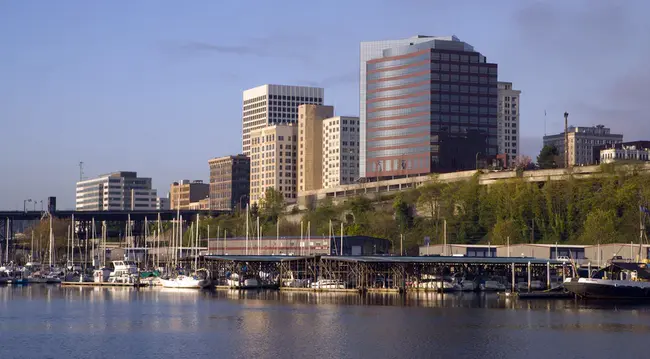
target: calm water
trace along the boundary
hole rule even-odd
[[[493,295],[450,295],[424,294],[402,297],[395,295],[371,295],[220,291],[212,292],[155,289],[63,288],[55,286],[31,286],[27,287],[0,287],[0,358],[365,358],[522,358],[527,357],[562,358],[636,358],[646,355],[645,345],[650,335],[650,306],[614,306],[610,304],[582,304],[571,301],[528,301],[502,300]]]

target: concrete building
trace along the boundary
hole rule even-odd
[[[568,131],[568,138],[569,166],[593,165],[597,162],[594,158],[593,153],[594,146],[621,144],[623,140],[623,135],[619,134],[612,134],[610,130],[602,125],[591,127],[583,127],[569,126]],[[564,164],[565,146],[565,134],[562,132],[558,134],[544,136],[543,141],[545,146],[555,146]]]
[[[81,211],[100,211],[119,210],[123,211],[130,210],[134,211],[141,210],[155,210],[156,206],[157,192],[151,188],[152,182],[151,178],[143,178],[137,177],[137,172],[125,171],[120,171],[99,176],[95,178],[77,182],[76,185],[76,210]]]
[[[191,181],[189,180],[183,180],[180,182],[174,182],[170,187],[170,209],[174,210],[177,209],[186,210],[190,209],[190,204],[194,202],[198,202],[208,197],[209,195],[209,185],[200,180]]]
[[[170,208],[170,202],[169,198],[161,197],[157,197],[156,200],[156,210],[160,210],[158,211],[165,210],[169,210]]]
[[[283,236],[279,237],[262,237],[259,242],[255,239],[249,238],[248,243],[245,238],[210,239],[208,245],[208,253],[214,255],[321,255],[340,255],[341,237],[313,236],[308,239],[304,237]],[[390,252],[390,241],[379,238],[363,236],[343,236],[343,255],[347,256],[356,255],[384,255]]]
[[[498,154],[506,154],[509,163],[514,163],[516,157],[520,155],[520,150],[519,143],[520,135],[519,131],[520,127],[520,97],[521,91],[513,89],[511,82],[498,82],[497,136],[498,144]]]
[[[418,36],[405,43],[384,48],[365,63],[365,90],[361,91],[363,109],[360,117],[362,153],[361,166],[365,166],[365,177],[386,178],[441,172],[448,172],[475,169],[478,156],[487,157],[496,156],[498,147],[497,138],[497,64],[491,63],[471,46],[455,37],[426,37]]]
[[[324,89],[313,87],[278,85],[267,84],[247,90],[243,92],[242,126],[242,148],[245,155],[250,156],[251,143],[250,132],[270,125],[297,123],[298,116],[298,106],[302,104],[312,104],[323,105]]]
[[[594,155],[597,155],[598,163],[611,163],[623,161],[650,161],[650,141],[637,141],[633,142],[629,142],[612,145],[600,146],[594,147]]]
[[[241,154],[240,155],[220,157],[211,159],[208,161],[210,169],[210,197],[209,208],[212,210],[232,210],[236,208],[245,208],[248,203],[248,199],[250,191],[250,158],[245,155]]]
[[[210,208],[209,206],[210,200],[209,198],[205,198],[203,199],[195,202],[191,202],[188,207],[189,210],[209,210]]]
[[[297,173],[298,191],[313,190],[323,188],[322,177],[323,179],[323,120],[333,116],[334,110],[333,106],[311,105],[300,105],[298,109],[298,169]]]
[[[337,116],[323,120],[322,163],[322,188],[330,188],[346,184],[354,183],[359,177],[360,126],[358,117]]]
[[[262,199],[267,188],[273,188],[282,193],[287,204],[295,203],[297,195],[296,184],[297,140],[298,126],[291,124],[275,125],[255,130],[250,133],[251,145],[251,152],[250,193],[249,197],[251,203],[258,203]]]

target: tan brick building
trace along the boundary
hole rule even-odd
[[[269,126],[250,132],[251,148],[250,197],[250,203],[259,203],[267,188],[273,188],[282,193],[286,203],[295,203],[297,198],[296,183],[297,140],[298,126],[291,124]]]
[[[323,140],[323,120],[333,116],[334,110],[333,106],[314,105],[308,104],[298,106],[298,170],[297,175],[298,191],[302,191],[315,190],[323,188],[322,178]]]
[[[183,180],[180,182],[174,182],[170,187],[170,209],[177,209],[186,210],[190,209],[190,204],[194,202],[198,202],[207,198],[209,194],[209,185],[199,180],[191,181],[187,180]]]

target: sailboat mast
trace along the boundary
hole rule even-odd
[[[248,255],[248,249],[249,231],[249,207],[247,203],[246,212],[246,230],[245,245],[246,251],[245,249],[245,254]]]

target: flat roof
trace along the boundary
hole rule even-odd
[[[251,262],[279,262],[311,259],[315,257],[319,257],[326,260],[349,262],[378,263],[408,263],[431,264],[439,263],[442,264],[502,264],[506,265],[514,263],[520,265],[525,265],[529,263],[539,265],[550,263],[550,264],[559,265],[563,263],[562,261],[527,257],[476,257],[454,256],[366,256],[307,256],[255,255],[206,255],[202,257],[207,260],[216,261]]]
[[[337,260],[341,261],[354,262],[385,263],[415,263],[428,264],[432,263],[451,264],[516,264],[544,264],[548,263],[553,264],[562,264],[562,261],[527,257],[477,257],[455,256],[412,256],[414,257],[400,256],[322,256],[323,259]]]
[[[309,258],[314,258],[309,256],[299,256],[277,255],[211,255],[205,255],[202,256],[205,260],[218,261],[249,262],[278,262],[296,260],[304,259]]]

